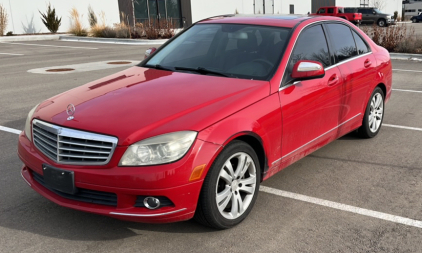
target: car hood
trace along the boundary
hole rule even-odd
[[[34,117],[57,125],[87,131],[115,136],[119,139],[119,145],[129,145],[137,141],[150,137],[170,132],[186,130],[199,131],[269,95],[270,87],[269,82],[175,72],[137,67],[133,67],[126,70],[65,92],[45,101],[40,104],[35,112]],[[75,106],[74,119],[68,120],[68,114],[66,109],[70,103]]]

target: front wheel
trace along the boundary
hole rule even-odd
[[[362,126],[358,130],[358,132],[362,138],[371,138],[376,136],[380,130],[382,124],[384,113],[384,97],[385,97],[384,93],[380,87],[376,87],[373,92],[367,105],[364,117],[362,122]]]
[[[259,188],[260,178],[260,167],[256,153],[249,145],[241,141],[233,141],[224,148],[211,167],[204,181],[194,219],[204,225],[219,229],[226,229],[235,226],[245,219],[250,212],[256,200]]]
[[[386,21],[384,19],[380,19],[379,21],[378,19],[378,26],[382,27],[386,26]]]

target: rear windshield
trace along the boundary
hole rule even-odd
[[[267,80],[271,78],[277,67],[285,50],[285,46],[288,40],[290,29],[278,27],[236,24],[197,24],[190,28],[152,56],[148,61],[143,63],[141,66],[145,67],[165,69],[172,71],[188,72],[196,74],[218,74],[225,75],[229,77],[262,80]],[[200,69],[200,71],[193,71],[196,69]]]

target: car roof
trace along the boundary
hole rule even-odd
[[[318,16],[298,15],[293,14],[289,15],[272,14],[258,15],[246,15],[242,14],[238,15],[230,14],[228,15],[224,15],[213,17],[208,18],[197,22],[198,23],[219,23],[242,24],[248,24],[259,25],[276,26],[283,27],[292,28],[298,24],[306,20],[312,19]]]

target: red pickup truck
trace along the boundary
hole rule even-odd
[[[319,8],[317,12],[314,14],[310,14],[313,15],[332,16],[334,16],[342,18],[347,20],[355,24],[359,24],[361,22],[362,18],[362,14],[360,13],[345,13],[344,9],[343,7],[333,6],[326,6],[328,7],[323,7]]]

